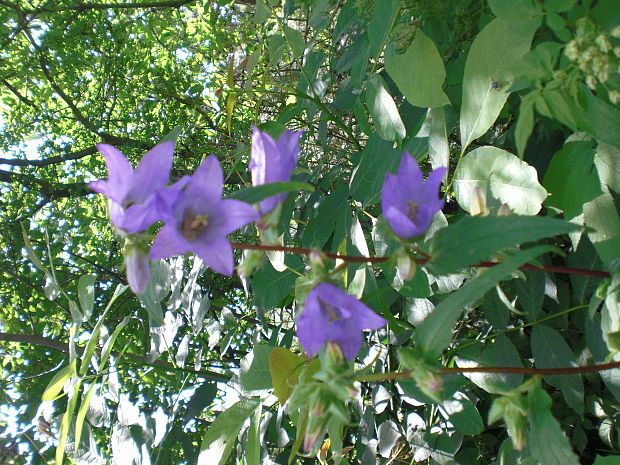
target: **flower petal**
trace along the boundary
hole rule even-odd
[[[235,231],[245,225],[260,218],[259,213],[250,205],[242,201],[230,199],[221,200],[220,207],[220,211],[224,218],[224,220],[220,226],[223,235],[227,235]]]
[[[198,198],[208,203],[212,203],[221,199],[223,186],[223,172],[218,160],[214,155],[209,155],[196,170],[187,184],[184,193],[190,198]]]
[[[152,260],[167,258],[177,255],[181,255],[191,251],[191,244],[180,235],[172,223],[168,223],[160,231],[150,249],[149,256]]]
[[[259,130],[255,127],[253,127],[251,154],[251,170],[252,186],[262,185],[268,182],[274,182],[268,179],[267,174],[270,165],[275,162],[274,156],[277,157],[278,149],[276,144],[272,138],[266,133]]]
[[[174,141],[170,141],[159,144],[146,153],[139,163],[134,172],[133,186],[129,194],[130,198],[138,203],[142,203],[157,189],[164,187],[168,184],[169,176],[172,164],[174,145]]]
[[[133,171],[131,166],[124,154],[114,147],[108,144],[97,144],[96,147],[101,152],[104,157],[108,171],[107,190],[105,194],[111,199],[121,204],[126,194],[132,185]]]
[[[136,294],[143,293],[151,279],[151,274],[149,258],[145,252],[136,247],[130,249],[125,257],[126,270],[128,283],[132,291]]]
[[[233,259],[232,247],[225,237],[210,238],[209,242],[196,242],[192,250],[203,260],[204,264],[208,266],[218,273],[228,276],[232,276],[234,262]]]

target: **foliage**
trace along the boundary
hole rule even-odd
[[[619,461],[620,369],[620,14],[615,0],[226,0],[90,1],[0,0],[0,246],[5,258],[0,265],[0,314],[2,463],[152,464],[215,463],[333,463],[544,464],[609,464]],[[283,193],[287,198],[256,226],[249,225],[230,236],[239,273],[231,277],[216,274],[193,255],[151,261],[151,280],[144,292],[136,296],[126,287],[125,255],[131,253],[109,224],[106,200],[87,188],[88,182],[106,177],[105,163],[94,144],[109,143],[125,153],[134,167],[144,153],[162,141],[175,141],[171,183],[191,173],[212,153],[224,171],[224,197],[255,203]],[[353,296],[388,322],[387,326],[364,334],[362,348],[353,362],[338,356],[338,347],[328,343],[316,358],[305,357],[294,332],[307,293],[326,281]],[[397,173],[404,151],[412,155],[425,175],[447,166],[441,194],[446,203],[423,234],[409,241],[394,235],[380,205],[384,180]],[[253,124],[276,140],[286,130],[303,131],[297,165],[290,180],[252,187],[249,167]],[[161,225],[153,225],[140,237],[150,245]]]

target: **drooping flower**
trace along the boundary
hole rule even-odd
[[[97,148],[104,155],[108,171],[108,181],[100,180],[89,183],[89,187],[96,192],[106,195],[110,201],[110,219],[116,227],[130,234],[142,231],[158,220],[158,211],[154,204],[154,193],[167,185],[172,164],[174,142],[168,141],[157,145],[145,155],[134,171],[125,156],[113,146],[106,144],[98,144]]]
[[[291,173],[296,165],[299,149],[299,139],[302,133],[288,130],[281,134],[277,142],[270,136],[254,127],[253,129],[250,167],[253,186],[277,182],[286,182],[290,180]],[[286,196],[285,192],[263,200],[259,203],[261,214],[264,215],[276,207],[278,203],[283,201]]]
[[[422,173],[415,159],[405,151],[397,175],[387,174],[384,182],[381,201],[383,214],[396,234],[404,239],[409,239],[424,233],[429,226],[434,215],[443,208],[444,201],[438,197],[439,187],[447,169],[443,167],[435,169],[424,183]]]
[[[217,158],[211,154],[201,165],[187,182],[184,189],[169,189],[158,192],[156,204],[166,223],[156,238],[150,250],[150,259],[160,259],[192,252],[199,256],[203,262],[217,272],[230,276],[233,270],[233,259],[232,248],[226,236],[246,224],[258,219],[259,215],[252,207],[244,202],[230,199],[222,199],[223,173]]]
[[[296,333],[302,347],[311,356],[316,355],[326,341],[334,341],[339,343],[346,358],[351,361],[358,354],[362,341],[362,332],[366,330],[377,329],[387,324],[386,320],[375,313],[362,302],[333,285],[328,283],[321,283],[308,293],[303,308],[296,321]]]

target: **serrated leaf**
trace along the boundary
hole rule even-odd
[[[302,35],[300,31],[285,25],[284,28],[284,33],[287,40],[295,58],[302,56],[305,48],[305,42]]]
[[[257,203],[269,197],[282,193],[302,191],[310,192],[314,191],[314,187],[312,185],[302,182],[291,181],[287,182],[278,182],[255,186],[247,187],[234,192],[227,197],[229,198],[239,200],[252,204]]]
[[[521,251],[497,265],[481,273],[457,291],[451,294],[439,303],[435,309],[416,329],[415,336],[416,345],[420,347],[422,351],[432,356],[437,354],[451,342],[454,324],[466,306],[480,298],[500,281],[508,278],[515,269],[542,254],[556,249],[550,246],[540,246]]]
[[[449,419],[457,431],[467,435],[476,435],[481,433],[484,429],[484,424],[481,416],[474,404],[465,395],[460,395],[455,398],[445,401],[443,405],[449,415]]]
[[[545,217],[515,216],[506,217],[466,217],[454,224],[437,231],[429,241],[429,251],[431,258],[426,265],[431,272],[437,275],[444,275],[456,272],[481,261],[489,258],[500,250],[521,244],[578,230],[579,226],[557,219]]]
[[[463,152],[471,142],[484,134],[496,120],[509,94],[508,90],[514,75],[510,65],[519,61],[530,48],[531,40],[540,23],[540,18],[529,19],[519,22],[513,20],[507,21],[498,18],[486,25],[474,40],[470,49],[465,66],[463,81],[463,97],[460,121],[461,143]]]
[[[539,184],[536,169],[509,152],[492,146],[478,147],[466,155],[459,164],[454,176],[454,188],[457,201],[462,208],[469,212],[475,188],[479,188],[487,200],[487,206],[498,206],[504,203],[508,205],[513,212],[522,215],[533,215],[539,212],[547,195],[546,190]],[[491,199],[496,199],[495,205],[491,204]]]
[[[610,193],[606,193],[586,203],[583,208],[585,225],[595,229],[587,234],[593,244],[605,266],[610,267],[612,262],[620,256],[620,218],[617,211],[614,200]]]
[[[612,145],[601,143],[598,146],[594,160],[600,180],[615,192],[620,193],[620,150]]]
[[[415,38],[404,53],[397,53],[394,47],[387,50],[385,56],[385,66],[387,71],[409,103],[415,106],[433,108],[438,108],[450,103],[448,98],[442,89],[446,74],[443,61],[434,42],[419,29],[415,32]]]
[[[524,154],[528,140],[532,132],[534,125],[534,110],[535,100],[537,95],[535,91],[529,93],[522,97],[519,109],[518,117],[515,129],[515,141],[518,154],[521,159],[523,159]]]
[[[270,263],[265,263],[254,275],[251,280],[251,287],[255,294],[255,304],[259,307],[265,309],[272,308],[278,306],[286,296],[290,295],[295,282],[298,276],[297,274],[289,270],[278,272],[272,267]],[[305,266],[302,260],[297,255],[287,255],[285,258],[285,265],[298,272],[302,272]]]

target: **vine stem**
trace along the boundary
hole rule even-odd
[[[604,278],[608,278],[612,275],[606,271],[556,266],[537,266],[529,264],[525,264],[518,269],[568,274]],[[231,242],[232,247],[238,249],[249,250],[279,251],[301,255],[308,255],[318,251],[304,248],[277,245],[263,244],[250,244],[235,242]],[[390,257],[372,257],[344,255],[330,252],[321,252],[327,257],[335,260],[339,260],[350,263],[382,263],[388,260]],[[500,262],[491,262],[485,261],[476,264],[470,265],[474,267],[489,268],[498,265]],[[419,258],[415,260],[417,264],[425,264],[432,258],[422,251],[416,251],[426,256],[423,258]]]
[[[620,362],[610,362],[610,363],[570,367],[546,368],[529,368],[505,366],[465,367],[443,367],[432,370],[437,374],[443,375],[454,374],[477,373],[492,373],[511,374],[534,375],[544,376],[561,375],[571,375],[597,372],[620,368]],[[411,378],[411,371],[400,371],[402,372],[382,373],[376,373],[359,377],[356,381],[366,382],[385,381],[405,379]]]

